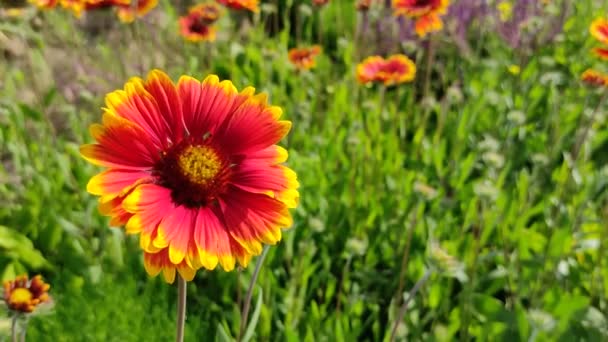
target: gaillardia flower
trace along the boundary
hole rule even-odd
[[[131,4],[123,5],[116,5],[117,9],[116,13],[120,21],[125,23],[129,23],[133,22],[136,18],[140,18],[144,16],[154,8],[158,5],[158,0],[135,0],[138,2],[135,6]]]
[[[216,37],[216,33],[215,28],[211,25],[215,20],[210,20],[210,13],[202,11],[195,6],[189,10],[188,14],[179,18],[180,32],[185,39],[192,42],[209,41],[214,41]]]
[[[404,16],[415,19],[415,32],[421,37],[425,36],[428,33],[438,31],[443,28],[443,23],[440,16],[446,13],[447,8],[449,4],[449,0],[392,0],[394,15],[399,16]]]
[[[388,86],[412,81],[415,77],[416,71],[416,67],[414,62],[406,56],[401,54],[397,54],[385,59],[379,56],[372,56],[367,58],[357,66],[357,80],[363,84],[375,82],[381,82]]]
[[[81,17],[83,11],[85,7],[85,2],[82,0],[59,0],[60,5],[64,8],[73,12],[73,14],[77,17]]]
[[[315,57],[321,53],[322,49],[319,45],[315,45],[308,48],[293,48],[288,51],[288,58],[293,65],[298,69],[305,70],[313,68],[316,64]]]
[[[317,6],[323,6],[328,4],[329,2],[329,0],[313,0],[313,4]]]
[[[56,7],[59,2],[59,0],[29,0],[30,3],[41,9],[51,9]]]
[[[588,70],[584,71],[581,77],[581,80],[587,84],[592,86],[599,87],[608,87],[608,74],[605,74],[592,69],[586,69]]]
[[[281,108],[268,105],[266,94],[255,95],[255,89],[249,86],[239,93],[230,81],[221,81],[213,74],[202,81],[186,76],[181,77],[175,85],[164,72],[154,70],[145,79],[131,78],[123,89],[107,94],[102,123],[92,125],[90,130],[97,143],[82,146],[80,150],[84,159],[108,169],[90,179],[87,188],[89,192],[100,197],[100,213],[111,217],[112,225],[126,225],[126,233],[139,234],[146,270],[153,276],[163,271],[166,282],[172,282],[176,271],[186,280],[192,280],[196,270],[202,267],[212,271],[218,264],[226,271],[232,270],[237,262],[245,268],[252,256],[262,253],[262,244],[276,244],[281,238],[281,230],[293,225],[289,208],[295,208],[299,197],[296,173],[283,165],[287,158],[287,151],[276,145],[289,131],[292,123],[280,120]]]
[[[590,32],[594,38],[598,40],[600,42],[608,45],[608,20],[604,18],[599,18],[595,20],[591,24],[590,28]]]
[[[32,313],[39,304],[49,301],[48,289],[50,289],[50,285],[44,282],[39,274],[30,280],[28,280],[28,275],[26,275],[16,277],[16,279],[12,281],[7,281],[3,283],[4,295],[4,301],[9,309],[16,312],[27,313]]]
[[[231,8],[237,10],[248,10],[254,12],[258,12],[259,10],[259,0],[217,0],[219,3],[229,8]]]
[[[597,47],[592,50],[592,51],[596,56],[603,60],[608,60],[608,48],[598,47]]]

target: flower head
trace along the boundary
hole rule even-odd
[[[603,60],[608,60],[608,48],[598,47],[597,47],[592,50],[592,51],[596,56]]]
[[[294,48],[289,50],[288,54],[288,58],[293,65],[298,69],[304,70],[313,68],[316,64],[315,57],[321,53],[322,49],[319,45],[315,45],[308,48]]]
[[[59,2],[59,0],[29,0],[30,3],[41,9],[51,9],[56,7]]]
[[[248,10],[252,12],[258,12],[259,10],[259,0],[217,0],[219,3],[229,8],[231,8],[237,10]]]
[[[130,4],[124,5],[117,5],[116,13],[120,21],[127,23],[133,22],[136,18],[141,17],[145,15],[158,5],[158,0],[137,0],[136,7]]]
[[[216,36],[215,28],[211,25],[218,17],[211,11],[206,8],[205,9],[195,6],[190,9],[188,14],[179,18],[179,22],[181,34],[186,40],[194,42],[205,41],[214,41]]]
[[[202,21],[207,25],[210,25],[214,23],[218,20],[221,14],[220,9],[218,5],[214,3],[203,3],[190,8],[189,12],[198,12]]]
[[[391,56],[387,59],[377,56],[368,57],[361,63],[357,67],[357,80],[361,83],[381,82],[387,85],[393,85],[412,81],[415,77],[416,71],[416,67],[413,61],[404,55],[399,54]]]
[[[317,6],[324,6],[328,4],[329,2],[329,0],[313,0],[313,4]]]
[[[608,44],[608,19],[603,18],[599,18],[595,20],[591,24],[590,28],[590,32],[595,39],[604,44]]]
[[[84,4],[84,9],[88,11],[88,10],[92,10],[104,8],[110,8],[116,6],[122,5],[123,6],[130,6],[130,0],[81,0]]]
[[[428,33],[438,31],[443,28],[443,23],[440,16],[446,13],[447,8],[449,4],[449,0],[392,0],[394,15],[399,16],[404,16],[415,19],[415,29],[418,35],[422,37]]]
[[[289,131],[291,122],[279,120],[282,113],[281,108],[268,105],[266,95],[258,94],[249,86],[239,93],[230,81],[221,81],[213,74],[202,81],[183,75],[175,85],[164,72],[154,70],[145,79],[133,78],[121,89],[107,95],[102,123],[92,125],[90,130],[97,143],[82,146],[80,151],[84,159],[108,169],[91,179],[87,186],[89,192],[100,197],[100,213],[112,217],[112,224],[125,226],[128,234],[139,234],[146,269],[151,276],[163,272],[166,281],[172,282],[176,271],[186,280],[191,280],[198,268],[214,269],[219,263],[226,272],[232,270],[237,262],[245,268],[252,256],[262,253],[262,244],[276,244],[281,238],[281,230],[292,225],[290,209],[296,207],[299,196],[296,174],[282,164],[287,160],[287,151],[276,145]]]
[[[597,87],[608,87],[608,74],[605,74],[592,69],[588,69],[582,74],[581,79],[582,81],[589,85]]]
[[[43,281],[40,275],[36,276],[29,281],[27,275],[19,276],[14,280],[4,282],[3,286],[4,290],[4,301],[10,310],[17,312],[28,313],[32,313],[39,304],[46,302],[50,299],[48,292],[51,286]]]
[[[372,0],[358,0],[356,4],[356,9],[359,11],[368,11],[372,5]]]
[[[85,2],[81,0],[59,0],[60,5],[65,9],[72,11],[73,13],[76,17],[81,17],[82,13],[85,8]]]

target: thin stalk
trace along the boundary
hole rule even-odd
[[[424,83],[424,95],[423,99],[426,99],[428,97],[430,90],[430,82],[432,67],[434,60],[434,35],[431,35],[428,43],[426,51],[427,59],[425,76]]]
[[[407,233],[406,245],[405,246],[403,252],[401,267],[399,278],[399,282],[398,289],[396,294],[397,296],[396,301],[398,307],[401,303],[402,299],[402,295],[403,289],[405,285],[405,277],[407,273],[407,269],[410,252],[412,238],[414,229],[417,223],[415,216],[414,218]]]
[[[425,272],[422,278],[418,280],[418,281],[410,291],[408,294],[408,298],[406,299],[401,307],[394,324],[391,333],[389,341],[392,342],[394,341],[398,327],[404,316],[407,310],[408,306],[410,302],[415,296],[418,291],[426,282],[432,273],[430,269]]]
[[[17,328],[18,315],[16,314],[14,314],[11,320],[11,341],[14,342],[18,342],[17,335],[18,337]]]
[[[596,118],[598,112],[608,95],[608,91],[604,91],[604,92],[597,105],[592,113],[591,117],[585,126],[582,135],[576,142],[574,146],[571,155],[574,164],[578,160],[579,154],[582,147],[587,137]]]
[[[176,336],[176,342],[183,342],[184,338],[184,333],[186,313],[187,282],[178,274],[178,298],[177,313]]]
[[[248,316],[250,308],[251,301],[253,293],[253,289],[259,275],[262,266],[269,249],[270,248],[265,245],[262,253],[256,262],[255,268],[249,285],[244,304],[241,314],[241,321],[239,335],[237,341],[241,341],[245,331],[247,324]]]

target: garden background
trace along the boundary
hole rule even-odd
[[[79,145],[92,142],[87,126],[100,120],[105,95],[135,76],[143,77],[153,68],[163,69],[175,80],[184,73],[201,79],[211,73],[232,81],[240,90],[248,85],[267,93],[271,104],[280,106],[294,126],[282,144],[289,152],[288,165],[298,173],[300,202],[294,213],[294,224],[270,250],[256,283],[246,338],[256,341],[388,341],[400,307],[415,283],[428,271],[430,276],[411,301],[397,327],[396,339],[414,341],[608,341],[608,154],[607,105],[601,102],[608,88],[587,86],[580,77],[588,67],[608,72],[608,64],[589,53],[597,44],[588,31],[593,19],[608,15],[608,3],[602,1],[452,0],[441,31],[417,38],[407,18],[396,18],[382,0],[366,12],[357,10],[354,2],[333,0],[323,6],[296,0],[261,1],[259,13],[239,13],[223,8],[215,42],[188,42],[180,34],[178,20],[190,3],[164,0],[146,16],[126,25],[109,14],[86,14],[80,20],[64,10],[7,9],[19,1],[4,1],[0,16],[0,276],[6,281],[20,274],[42,274],[51,287],[52,307],[29,322],[28,341],[162,341],[174,339],[176,289],[158,277],[150,278],[144,270],[138,240],[118,228],[109,228],[108,220],[97,212],[97,199],[86,192],[86,183],[100,169],[87,163],[79,154]],[[231,341],[240,334],[241,309],[256,259],[249,268],[232,272],[200,270],[188,289],[187,341]],[[357,83],[356,67],[366,56],[403,53],[417,63],[416,80],[391,87]],[[288,59],[289,48],[321,45],[314,69],[298,70]],[[9,333],[9,318],[0,321],[0,333]]]

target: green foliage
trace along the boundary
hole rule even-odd
[[[115,26],[96,36],[85,34],[86,28],[63,13],[49,12],[36,17],[42,29],[27,21],[1,24],[0,34],[26,47],[0,67],[0,250],[0,271],[5,279],[22,272],[42,272],[52,285],[55,314],[31,320],[29,339],[113,341],[170,340],[174,335],[175,289],[145,275],[137,240],[112,227],[98,214],[96,199],[85,192],[87,180],[99,170],[80,158],[77,146],[90,140],[86,126],[100,120],[104,94],[118,88],[132,75],[144,76],[150,68],[163,68],[173,77],[214,73],[232,80],[239,89],[251,85],[269,94],[270,102],[283,108],[285,117],[293,122],[292,131],[282,144],[290,150],[289,165],[299,174],[301,199],[293,228],[285,231],[282,243],[271,248],[255,289],[246,340],[325,341],[387,341],[399,308],[418,279],[431,267],[435,273],[412,300],[397,332],[398,340],[602,341],[608,339],[608,256],[606,252],[608,219],[606,104],[600,105],[601,94],[580,84],[579,74],[595,64],[589,56],[588,24],[599,13],[592,0],[577,2],[557,41],[530,52],[510,49],[494,32],[487,32],[473,49],[480,54],[464,58],[446,34],[438,33],[434,63],[428,67],[422,43],[412,51],[419,70],[416,83],[386,89],[357,85],[354,72],[361,48],[353,39],[357,18],[349,2],[333,1],[322,10],[290,0],[265,5],[248,30],[240,31],[236,21],[246,18],[226,16],[218,22],[218,42],[191,45],[182,41],[174,23],[179,12],[165,0],[160,10],[165,16],[129,26]],[[228,341],[239,335],[241,304],[253,270],[200,272],[190,288],[186,339]],[[323,43],[324,51],[314,70],[298,72],[287,63],[288,47]],[[587,125],[591,128],[576,158],[573,152]],[[431,71],[430,94],[423,96],[426,68]],[[520,74],[508,72],[511,65],[520,66]]]

